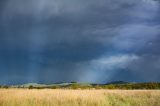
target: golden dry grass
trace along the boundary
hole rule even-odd
[[[66,90],[58,89],[54,90],[50,89],[44,89],[40,90],[32,89],[33,90],[25,89],[0,89],[0,106],[160,106],[160,91],[156,90]]]

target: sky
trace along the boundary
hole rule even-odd
[[[113,81],[144,82],[160,81],[160,0],[0,0],[0,84],[20,84],[32,82],[39,83],[71,82],[74,81],[79,82],[102,83]]]

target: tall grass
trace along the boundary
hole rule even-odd
[[[0,89],[0,106],[160,106],[160,91],[156,90],[108,90],[64,90],[58,89],[54,90],[50,89],[43,89],[39,90],[33,89],[32,90],[26,89]]]

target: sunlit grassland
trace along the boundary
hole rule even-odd
[[[160,106],[160,91],[158,90],[78,90],[60,89],[39,89],[41,90],[33,89],[0,89],[0,106]]]

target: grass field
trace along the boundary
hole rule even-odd
[[[33,89],[0,89],[0,106],[160,106],[160,91],[158,90],[73,90],[55,89],[56,90],[50,89],[39,89],[41,90]]]

